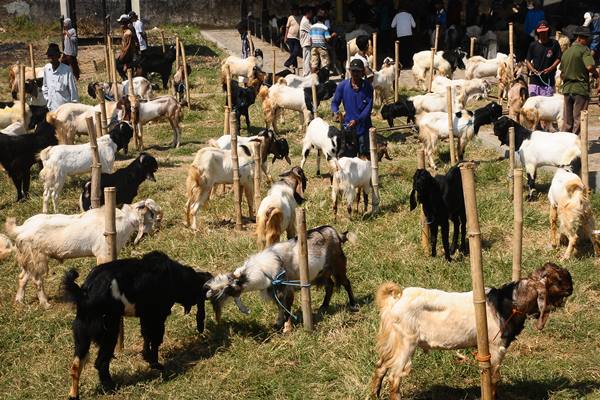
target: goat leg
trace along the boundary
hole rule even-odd
[[[430,233],[431,255],[432,257],[436,257],[437,253],[436,246],[437,246],[438,226],[435,222],[430,225]]]
[[[535,173],[534,171],[533,175],[528,172],[527,173],[527,180],[528,188],[529,190],[527,200],[529,201],[533,201],[534,199],[535,185]]]
[[[325,294],[323,302],[319,309],[319,313],[324,315],[327,311],[329,307],[331,298],[334,290],[334,284],[333,280],[330,278],[326,281],[325,286]]]
[[[444,249],[445,257],[447,261],[451,261],[450,251],[449,244],[449,225],[448,221],[446,221],[441,224],[442,241]]]
[[[321,154],[321,150],[319,149],[317,149],[317,170],[316,174],[318,178],[319,177],[321,176],[320,168]]]
[[[378,359],[371,382],[371,399],[375,399],[379,398],[382,384],[384,378],[388,370],[388,368],[384,365],[384,361],[382,359]]]
[[[24,199],[28,199],[29,198],[30,180],[30,170],[26,170],[23,176],[22,185],[22,191]]]
[[[453,225],[453,233],[452,242],[450,248],[450,254],[453,255],[455,254],[457,247],[458,238],[460,223],[459,217],[455,215],[452,219]]]
[[[555,248],[559,246],[559,239],[557,229],[557,208],[553,206],[551,206],[550,211],[550,234],[551,244],[553,248]]]

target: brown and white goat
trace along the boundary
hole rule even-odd
[[[389,282],[380,286],[376,295],[376,303],[380,311],[380,321],[376,349],[379,356],[371,382],[371,395],[378,398],[384,377],[389,372],[389,384],[390,400],[399,400],[400,379],[410,373],[412,366],[411,359],[418,346],[425,351],[431,349],[459,349],[476,347],[477,341],[473,292],[450,292],[416,287],[402,288],[394,283]],[[569,271],[552,263],[547,263],[524,279],[508,283],[499,288],[486,289],[486,309],[494,398],[496,384],[499,380],[499,367],[510,345],[523,329],[528,316],[538,316],[536,327],[539,331],[545,326],[551,309],[562,306],[566,298],[572,294],[573,284]]]
[[[153,121],[168,120],[173,131],[173,140],[171,144],[172,147],[179,147],[181,143],[181,122],[183,118],[183,114],[181,104],[172,96],[161,96],[149,101],[136,103],[138,121],[137,122],[139,138],[143,138],[143,125]],[[121,99],[125,105],[125,110],[131,109],[131,104],[126,96]]]
[[[299,167],[295,167],[279,175],[282,179],[274,183],[268,192],[266,197],[262,199],[256,215],[256,227],[257,243],[259,248],[263,249],[279,241],[283,232],[286,231],[288,240],[296,236],[295,215],[296,206],[301,204],[305,201],[304,196],[304,191],[306,190],[307,180],[303,170]]]
[[[524,77],[519,75],[513,82],[509,90],[508,91],[507,98],[509,113],[509,117],[519,122],[520,118],[520,114],[523,106],[525,102],[529,96],[528,87]]]

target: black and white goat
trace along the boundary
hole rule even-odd
[[[226,300],[231,297],[238,298],[243,293],[251,291],[260,291],[267,297],[277,296],[281,304],[288,310],[292,309],[295,288],[287,285],[276,285],[279,280],[299,280],[299,244],[296,237],[287,241],[274,244],[261,252],[253,255],[245,261],[243,265],[231,273],[220,274],[206,284],[207,296],[220,311]],[[347,261],[342,246],[348,239],[352,240],[353,235],[346,232],[339,234],[333,227],[325,225],[310,229],[307,234],[309,281],[313,284],[325,286],[325,296],[319,312],[325,313],[328,309],[335,285],[343,285],[347,292],[351,311],[356,311],[358,307],[350,282],[347,276]],[[289,332],[291,328],[291,316],[280,307],[276,325],[277,330],[284,326],[284,332]]]
[[[436,175],[434,179],[426,169],[417,169],[413,177],[413,186],[410,196],[410,211],[414,210],[417,206],[417,202],[422,204],[427,224],[430,230],[431,252],[432,257],[436,256],[438,228],[441,228],[442,240],[446,260],[451,262],[451,256],[456,252],[459,230],[461,235],[461,243],[459,249],[461,253],[466,254],[467,250],[466,241],[466,216],[460,171],[458,166],[452,166],[446,175]],[[452,244],[449,246],[449,224],[448,219],[452,221],[454,226]]]
[[[156,182],[154,174],[158,168],[158,163],[154,157],[146,153],[142,153],[127,166],[118,170],[113,173],[102,173],[100,185],[101,189],[100,195],[101,205],[104,205],[104,187],[116,187],[116,205],[131,204],[138,192],[139,186],[147,179]],[[88,211],[91,207],[91,180],[83,185],[80,197],[80,205],[81,211]]]
[[[409,374],[412,366],[411,359],[416,349],[421,348],[426,352],[430,349],[445,349],[450,350],[476,347],[477,343],[477,332],[473,292],[452,292],[414,287],[402,288],[395,283],[389,282],[380,286],[376,295],[376,301],[380,314],[380,322],[376,346],[378,358],[371,383],[371,396],[378,399],[384,377],[389,371],[389,400],[399,400],[400,379]],[[565,300],[573,291],[573,282],[568,270],[551,263],[547,263],[526,277],[499,287],[486,289],[486,309],[492,380],[492,398],[496,393],[496,385],[500,378],[499,369],[510,345],[522,331],[529,316],[538,318],[536,329],[541,330],[546,324],[550,311],[563,305]]]
[[[398,102],[383,105],[381,109],[381,114],[382,118],[388,122],[389,127],[394,127],[394,119],[404,116],[407,117],[407,123],[415,123],[416,110],[413,101],[408,100],[408,96],[401,95]]]
[[[541,166],[551,166],[568,168],[577,175],[580,171],[581,165],[581,157],[580,140],[578,135],[568,132],[557,132],[531,131],[508,117],[503,116],[494,123],[494,134],[499,140],[502,145],[509,146],[509,127],[514,127],[515,133],[515,146],[516,158],[525,169],[529,191],[528,199],[532,201],[535,188],[536,169]]]
[[[481,126],[489,124],[493,124],[496,120],[502,116],[502,106],[495,102],[491,102],[483,107],[476,109],[473,113],[473,124],[474,134],[477,135],[479,130]]]
[[[99,349],[95,364],[103,391],[111,391],[116,387],[109,370],[119,333],[120,320],[123,316],[140,318],[141,334],[144,340],[142,355],[151,368],[162,370],[163,366],[159,361],[158,350],[163,341],[166,319],[171,313],[171,309],[175,303],[182,304],[187,315],[193,306],[197,307],[196,328],[201,334],[204,330],[205,314],[205,293],[204,284],[213,277],[210,273],[198,271],[171,259],[163,253],[155,251],[138,258],[116,260],[98,266],[89,273],[83,285],[79,286],[75,281],[78,277],[78,272],[72,269],[66,273],[63,279],[63,289],[69,300],[76,304],[77,312],[72,327],[75,349],[75,356],[70,369],[70,373],[72,381],[69,393],[69,399],[79,399],[79,380],[89,354],[90,345],[95,342]]]

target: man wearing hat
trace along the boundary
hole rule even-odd
[[[50,111],[56,110],[60,105],[71,102],[79,102],[76,81],[71,67],[60,62],[60,50],[58,44],[51,43],[46,53],[50,62],[44,66],[43,73],[43,79],[42,94],[47,103],[47,106]]]
[[[63,47],[64,51],[61,60],[62,63],[70,66],[76,79],[79,80],[80,74],[80,70],[78,65],[77,56],[78,47],[77,40],[76,30],[73,28],[71,18],[65,18],[63,22],[63,37],[64,43]]]
[[[372,125],[371,120],[371,114],[373,103],[373,89],[370,83],[364,78],[365,64],[359,59],[355,59],[350,62],[350,69],[351,77],[339,83],[332,101],[331,106],[335,118],[339,120],[339,110],[340,104],[343,104],[345,113],[343,123],[349,129],[354,129],[358,140],[358,152],[360,156],[369,156],[369,139],[368,132]]]
[[[555,71],[560,61],[561,52],[559,43],[555,40],[549,37],[549,27],[546,21],[541,21],[535,30],[537,38],[529,47],[526,58],[526,63],[530,72],[529,91],[530,96],[552,96],[554,93],[555,79]]]
[[[143,23],[138,17],[135,11],[131,11],[129,14],[129,17],[137,37],[138,42],[141,55],[143,56],[145,51],[147,48],[147,35],[145,31]]]
[[[563,53],[561,60],[561,78],[563,82],[562,88],[562,92],[564,96],[564,110],[562,131],[572,132],[578,134],[580,130],[580,115],[582,110],[587,110],[589,99],[590,85],[589,74],[591,73],[594,78],[598,78],[598,74],[590,50],[587,46],[591,33],[588,27],[578,27],[574,33],[576,39],[572,46]]]
[[[123,14],[118,18],[117,22],[121,24],[123,30],[121,44],[121,50],[116,62],[116,69],[123,80],[127,79],[127,69],[131,68],[134,69],[139,58],[139,47],[136,34],[134,32],[131,26],[129,17],[127,14]]]

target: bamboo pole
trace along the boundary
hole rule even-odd
[[[111,76],[111,72],[109,60],[108,36],[104,36],[104,51],[105,67],[107,83],[112,81]]]
[[[261,192],[261,151],[262,141],[253,143],[254,159],[254,174],[253,178],[254,196],[254,207],[255,213],[257,213],[262,199]]]
[[[434,52],[437,53],[438,49],[438,45],[440,29],[440,25],[438,24],[436,24],[435,30],[434,47]]]
[[[97,88],[96,95],[96,96],[99,101],[101,116],[101,134],[105,136],[108,132],[108,125],[105,100],[104,94],[104,90],[101,88]]]
[[[432,90],[432,85],[434,73],[434,63],[435,55],[436,53],[435,48],[431,48],[430,68],[430,73],[428,85],[428,92],[431,92]]]
[[[96,129],[92,117],[87,117],[86,121],[92,155],[91,180],[91,208],[99,208],[101,205],[101,198],[100,194],[101,188],[101,167],[96,138]],[[99,116],[95,117],[99,119]]]
[[[580,135],[581,157],[581,178],[585,186],[589,191],[589,176],[588,153],[588,110],[582,110],[580,118]]]
[[[226,102],[227,100],[227,106],[231,109],[229,110],[233,111],[232,100],[231,78],[230,68],[229,65],[225,65],[226,71],[226,89],[227,97]]]
[[[379,182],[378,166],[377,151],[377,141],[376,136],[377,132],[376,128],[373,127],[369,129],[369,133],[371,172],[371,180],[373,188],[372,201],[372,216],[380,212],[380,205]]]
[[[298,255],[300,271],[301,297],[301,304],[303,319],[304,328],[311,333],[314,329],[313,325],[311,303],[310,282],[308,264],[308,256],[307,235],[305,209],[303,208],[296,208],[296,223],[298,235]]]
[[[180,41],[181,49],[181,54],[183,65],[183,72],[185,88],[185,92],[186,100],[188,107],[188,108],[191,107],[190,96],[190,88],[188,80],[187,64],[185,48],[183,42]]]
[[[107,44],[106,45],[106,60],[107,76],[108,82],[112,83],[114,81],[113,70],[113,62],[112,37],[109,35],[107,35],[106,40]]]
[[[336,0],[336,23],[338,24],[342,24],[343,22],[343,7],[344,1],[342,0]]]
[[[400,48],[399,41],[395,41],[395,69],[394,90],[394,101],[398,103],[399,97],[399,85],[400,65],[399,59],[400,53]]]
[[[254,55],[254,45],[251,32],[252,31],[248,30],[248,37],[250,49],[250,55]]]
[[[512,281],[516,281],[520,279],[521,275],[522,255],[523,216],[523,183],[522,185],[523,171],[520,167],[513,170],[514,186],[514,194],[513,198],[514,210],[513,248],[512,271]]]
[[[514,77],[514,27],[512,22],[510,22],[509,25],[509,72],[511,79]]]
[[[231,112],[229,114],[230,118],[229,120],[231,144],[231,160],[233,171],[233,182],[234,202],[236,221],[236,230],[242,230],[243,226],[241,206],[241,192],[239,172],[239,164],[237,142],[237,132],[234,128],[235,120],[235,114]]]
[[[102,121],[101,112],[96,111],[95,114],[95,119],[94,121],[96,138],[98,138],[102,136]]]
[[[33,48],[33,44],[31,43],[29,43],[29,48],[30,64],[32,71],[33,75],[33,79],[36,79],[35,66],[35,62]]]
[[[272,81],[274,85],[276,82],[275,78],[276,74],[276,49],[273,49],[273,54],[272,71]]]
[[[513,199],[514,191],[514,180],[515,158],[515,134],[514,127],[509,127],[509,164],[508,168],[509,182],[509,198]]]
[[[317,89],[316,85],[313,80],[313,83],[311,89],[312,99],[313,105],[312,109],[313,113],[313,118],[317,118],[318,106]]]
[[[229,120],[230,110],[228,106],[225,106],[224,113],[224,125],[223,134],[225,135],[230,134]]]
[[[161,43],[163,55],[166,51],[165,42],[164,34],[164,30],[160,29],[159,31],[161,39]]]
[[[133,132],[134,142],[136,149],[140,150],[141,146],[140,145],[140,139],[138,134],[137,123],[137,115],[136,104],[137,100],[134,93],[133,78],[133,74],[130,68],[127,70],[128,84],[128,97],[131,107],[131,120],[133,128]]]
[[[111,62],[112,66],[112,70],[113,78],[112,82],[113,88],[113,95],[115,100],[117,101],[120,99],[119,90],[118,80],[120,76],[117,72],[116,67],[116,59],[115,54],[111,52],[110,57]],[[111,38],[111,42],[112,44],[112,40]],[[113,50],[114,52],[114,47]]]
[[[350,52],[350,45],[348,42],[346,46],[347,55],[346,70],[345,76],[347,79],[350,75],[349,73],[349,69],[350,57],[351,57]]]
[[[176,58],[175,71],[177,71],[179,67],[180,63],[180,40],[178,34],[176,34],[175,37],[176,54]]]
[[[486,300],[482,266],[481,241],[475,189],[474,168],[474,163],[466,163],[460,166],[467,218],[469,240],[471,272],[473,291],[473,301],[475,309],[475,314],[477,334],[477,352],[476,359],[478,360],[481,371],[481,396],[482,400],[492,400],[491,369],[486,311]]]
[[[470,57],[473,57],[475,53],[475,47],[476,37],[471,37],[470,40]]]
[[[427,219],[421,206],[420,213],[421,237],[421,245],[425,254],[429,254],[430,248],[430,231],[429,226],[427,223]],[[419,148],[417,155],[417,169],[425,169],[425,153],[423,148]]]
[[[116,236],[116,191],[115,187],[108,187],[104,189],[105,205],[105,236],[107,244],[107,257],[106,261],[113,261],[117,259]],[[124,345],[124,326],[123,317],[121,317],[120,322],[118,339],[114,350],[122,353]]]
[[[25,97],[25,65],[19,65],[19,93],[20,111],[23,127],[26,131],[28,127],[27,120],[26,102]]]
[[[377,32],[373,32],[372,37],[373,55],[372,68],[373,72],[376,72],[377,70]]]
[[[448,139],[450,151],[450,160],[452,165],[454,165],[458,162],[454,138],[454,126],[453,122],[454,118],[452,107],[452,87],[448,85],[447,90],[447,103],[448,125]]]

